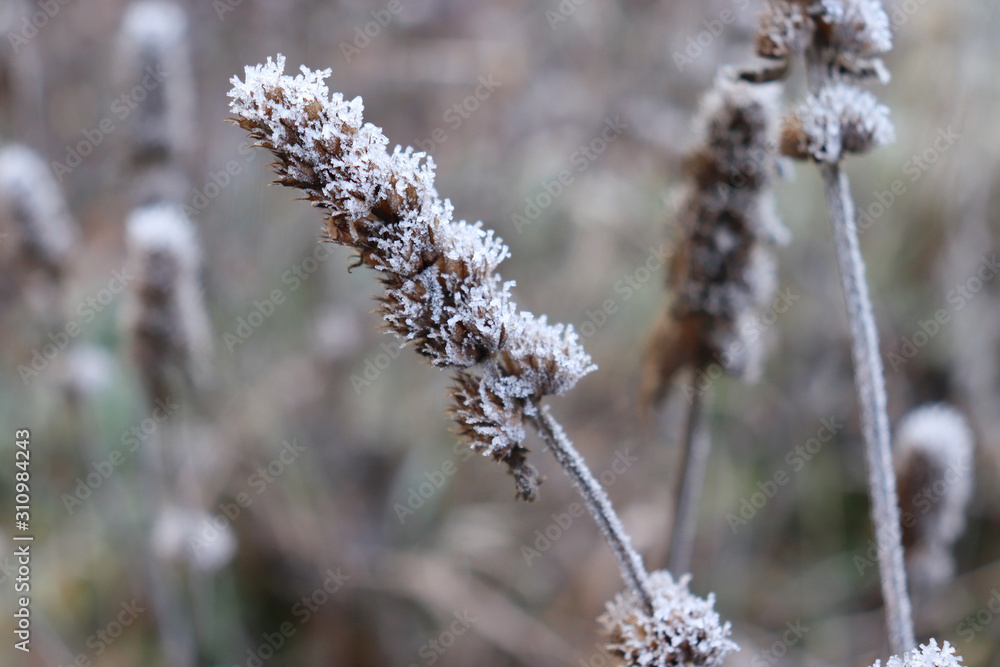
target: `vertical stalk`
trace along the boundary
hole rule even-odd
[[[639,595],[648,613],[652,613],[652,599],[647,572],[640,556],[631,545],[631,541],[603,488],[591,472],[585,461],[568,438],[561,426],[551,415],[546,406],[539,406],[538,415],[534,420],[540,434],[557,460],[569,476],[580,493],[614,553],[626,585]]]
[[[865,278],[865,266],[860,252],[854,207],[846,174],[838,164],[821,165],[826,194],[827,205],[833,229],[838,267],[845,299],[851,336],[856,388],[860,405],[882,591],[886,612],[886,620],[892,653],[901,654],[915,647],[911,605],[908,595],[901,537],[899,505],[891,451],[883,366],[879,351],[877,332]]]
[[[668,554],[668,569],[677,576],[690,571],[690,565],[696,534],[698,510],[706,472],[711,445],[710,439],[702,424],[702,402],[701,394],[696,392],[692,398],[683,436],[681,460],[679,466],[682,476],[675,509]]]

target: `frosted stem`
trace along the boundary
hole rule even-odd
[[[710,439],[702,424],[702,403],[701,394],[695,392],[690,405],[682,445],[682,456],[679,467],[682,475],[681,484],[678,494],[668,554],[668,569],[677,576],[689,571],[692,553],[696,535],[698,510],[710,451]]]
[[[837,259],[846,305],[851,336],[856,388],[860,405],[882,590],[886,612],[886,620],[892,653],[901,654],[914,648],[915,643],[910,600],[908,596],[901,538],[899,505],[892,459],[883,367],[879,351],[877,332],[865,278],[865,266],[860,252],[854,207],[847,177],[838,164],[820,166],[825,185],[827,204],[834,235]]]
[[[647,572],[640,556],[631,545],[631,540],[625,530],[606,493],[560,425],[549,413],[547,406],[540,406],[535,422],[539,432],[553,454],[577,488],[609,544],[618,562],[623,579],[627,586],[638,593],[648,613],[652,613],[652,599]]]

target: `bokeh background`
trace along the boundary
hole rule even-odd
[[[458,447],[445,413],[448,378],[381,333],[371,297],[378,285],[369,270],[348,271],[349,252],[316,250],[322,215],[284,188],[269,188],[268,155],[248,149],[244,131],[226,121],[230,77],[280,51],[289,67],[331,68],[330,87],[364,99],[367,115],[393,142],[430,150],[438,166],[437,186],[461,218],[481,219],[510,245],[513,256],[501,267],[522,308],[576,325],[600,369],[550,405],[608,490],[650,568],[663,567],[672,517],[683,398],[644,418],[637,403],[644,339],[667,299],[660,257],[669,244],[670,207],[698,103],[721,64],[750,62],[759,1],[455,0],[344,1],[226,0],[180,2],[189,26],[174,55],[180,77],[190,58],[190,116],[177,127],[179,173],[157,183],[187,208],[202,241],[204,300],[213,326],[210,389],[201,396],[179,396],[169,419],[130,451],[126,435],[151,424],[124,328],[129,292],[117,293],[40,372],[25,379],[18,372],[126,263],[125,219],[148,194],[129,155],[141,108],[121,119],[115,102],[137,85],[121,28],[129,4],[119,0],[4,1],[0,61],[0,139],[33,147],[47,163],[60,162],[107,118],[115,126],[60,182],[76,229],[62,281],[22,281],[15,263],[5,263],[0,386],[2,665],[605,665],[596,618],[621,585],[612,557],[588,515],[559,527],[576,491],[532,435],[532,462],[548,477],[535,504],[518,503],[503,469]],[[990,2],[891,0],[896,45],[886,60],[894,79],[875,94],[892,108],[898,142],[848,165],[864,228],[863,241],[884,355],[899,354],[940,308],[949,320],[902,362],[886,364],[892,421],[920,404],[947,400],[965,412],[976,435],[975,490],[951,582],[914,598],[918,637],[952,641],[971,667],[1000,666],[1000,299],[996,272],[970,283],[1000,243],[1000,150],[999,5]],[[766,328],[768,355],[760,382],[712,381],[708,422],[713,444],[693,566],[693,591],[714,594],[742,649],[727,665],[868,665],[884,653],[884,634],[845,317],[819,179],[811,166],[798,164],[777,187],[779,210],[793,238],[778,254],[780,287],[798,298]],[[32,429],[33,652],[13,651],[13,432]],[[152,504],[142,461],[150,442],[168,443],[176,475],[170,501]],[[780,469],[792,478],[743,525],[726,519]],[[799,471],[785,457],[816,434],[824,418],[844,425]],[[169,573],[177,618],[156,613],[149,572]],[[165,627],[193,633],[198,655],[192,662],[160,640]],[[277,289],[285,299],[244,339],[231,336]],[[610,124],[621,128],[593,160],[579,152]],[[76,488],[115,454],[120,463],[87,494]],[[540,196],[564,168],[574,177],[555,198]],[[32,32],[24,22],[49,7],[44,24]],[[905,189],[887,206],[885,193],[897,178]],[[796,99],[803,85],[794,75],[786,93]],[[962,286],[970,298],[947,298]]]

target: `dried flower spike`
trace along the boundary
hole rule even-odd
[[[940,648],[932,637],[928,643],[903,654],[890,657],[885,663],[885,667],[961,667],[962,657],[955,654],[955,649],[946,640]],[[872,667],[881,667],[881,660],[876,660]]]
[[[701,142],[689,156],[685,166],[689,181],[679,204],[675,222],[677,246],[670,260],[669,279],[673,295],[672,303],[650,341],[644,394],[655,400],[662,397],[675,374],[684,366],[698,371],[714,361],[736,376],[749,377],[754,374],[758,351],[755,343],[740,334],[744,322],[773,290],[773,269],[765,246],[784,239],[787,233],[775,215],[769,186],[774,174],[774,137],[776,116],[770,96],[759,88],[721,75],[702,105],[699,118]]]
[[[669,572],[661,570],[650,574],[649,582],[653,595],[651,612],[643,606],[633,592],[622,593],[606,605],[607,610],[599,619],[609,634],[608,651],[622,658],[626,667],[713,667],[722,663],[726,656],[740,648],[730,639],[731,627],[729,622],[723,623],[714,608],[714,593],[703,599],[694,595],[688,590],[689,574],[675,582]]]
[[[211,346],[209,322],[203,306],[198,280],[200,265],[200,252],[194,227],[178,206],[157,204],[134,210],[127,223],[127,236],[130,258],[130,266],[136,280],[131,311],[130,327],[135,357],[151,399],[165,398],[180,386],[202,387],[207,378],[207,367]]]
[[[517,311],[509,293],[513,283],[503,283],[495,269],[509,253],[507,246],[479,225],[453,220],[451,202],[438,196],[434,183],[434,161],[427,155],[398,147],[390,154],[382,130],[362,120],[363,105],[360,97],[347,102],[339,92],[331,94],[324,82],[331,70],[311,71],[303,66],[298,76],[283,75],[285,60],[280,54],[275,61],[246,69],[245,81],[232,78],[231,108],[237,123],[276,156],[277,183],[302,189],[309,200],[328,211],[326,239],[358,250],[358,261],[380,272],[385,289],[380,310],[389,328],[437,367],[467,369],[481,363],[483,373],[460,372],[453,395],[460,432],[477,450],[507,464],[517,480],[518,496],[532,498],[538,481],[533,469],[524,462],[523,419],[537,414],[536,402],[544,396],[565,392],[594,367],[570,326],[548,324],[545,318]]]
[[[918,408],[904,417],[897,429],[894,455],[902,515],[903,540],[908,568],[914,587],[926,589],[942,584],[951,578],[954,564],[950,552],[952,546],[964,530],[966,521],[965,515],[972,489],[973,437],[962,415],[950,406],[938,404]]]

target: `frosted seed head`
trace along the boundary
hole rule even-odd
[[[506,282],[495,272],[510,250],[480,224],[453,220],[453,207],[434,188],[434,161],[422,152],[396,147],[391,154],[380,129],[363,121],[361,99],[346,101],[340,93],[331,94],[325,83],[330,70],[312,71],[304,67],[297,76],[284,75],[285,59],[281,56],[245,70],[244,80],[233,77],[230,107],[236,122],[276,156],[275,170],[280,184],[303,189],[308,200],[328,210],[327,240],[357,249],[360,262],[380,272],[385,289],[380,310],[390,330],[439,367],[465,369],[482,363],[482,375],[460,373],[452,394],[455,404],[452,412],[462,435],[476,449],[507,464],[516,479],[520,497],[534,497],[538,474],[523,461],[524,418],[536,414],[536,402],[545,395],[563,393],[594,367],[570,326],[548,325],[545,319],[518,312],[510,296],[511,282]]]
[[[844,153],[862,153],[895,141],[894,129],[886,106],[879,103],[871,93],[842,82],[826,86],[816,95],[810,94],[802,105],[785,120],[782,132],[782,149],[787,156],[801,158],[808,157],[820,163],[837,163]]]
[[[936,640],[932,638],[926,643],[902,655],[894,655],[885,662],[886,667],[960,667],[963,658],[955,654],[955,649],[946,641],[939,647]],[[881,660],[876,660],[872,667],[881,667]]]
[[[760,16],[760,22],[756,42],[757,52],[761,57],[775,59],[787,59],[803,52],[812,36],[813,24],[802,3],[785,0],[768,0]]]
[[[831,49],[843,55],[866,58],[885,53],[892,49],[892,38],[889,18],[884,9],[880,0],[822,0],[820,3],[821,11],[818,19],[827,29]]]
[[[649,585],[653,599],[652,613],[647,612],[635,591],[626,591],[607,604],[605,613],[598,619],[609,633],[607,648],[612,654],[620,656],[627,667],[652,667],[681,666],[713,667],[722,664],[725,657],[740,648],[730,639],[731,625],[723,622],[714,608],[714,594],[704,599],[693,595],[687,587],[691,576],[687,575],[675,582],[669,572],[661,570],[649,574]]]

